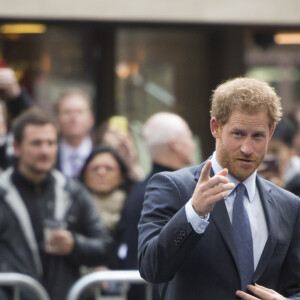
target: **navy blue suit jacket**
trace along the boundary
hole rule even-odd
[[[197,234],[187,221],[184,205],[191,198],[202,169],[203,165],[172,172],[165,172],[154,175],[149,182],[146,191],[141,220],[138,227],[139,231],[139,269],[142,277],[148,281],[160,284],[161,299],[168,300],[197,300],[201,299],[224,300],[240,299],[234,295],[237,289],[241,289],[236,250],[232,238],[231,225],[224,200],[218,201],[210,215],[209,224],[203,234]],[[257,184],[266,218],[269,234],[265,247],[253,277],[253,282],[275,290],[290,299],[300,299],[300,202],[299,198],[267,181],[257,177]]]

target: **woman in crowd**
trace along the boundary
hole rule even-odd
[[[94,133],[94,145],[105,145],[110,147],[116,150],[124,161],[127,166],[128,170],[129,177],[134,181],[140,181],[144,179],[144,174],[138,160],[138,153],[136,147],[127,118],[123,116],[113,116],[105,121],[97,127]]]
[[[124,207],[128,192],[133,183],[129,177],[128,172],[128,168],[118,153],[113,149],[107,146],[99,146],[95,148],[87,159],[83,167],[81,175],[81,179],[90,192],[91,192],[94,205],[102,221],[109,230],[114,240],[113,248],[110,252],[110,256],[106,266],[102,266],[98,269],[118,269],[122,268],[121,261],[118,256],[118,250],[122,235],[122,225],[120,221],[121,219],[122,211]]]

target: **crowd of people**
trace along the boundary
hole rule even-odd
[[[144,174],[138,160],[138,154],[128,123],[121,117],[122,126],[112,126],[112,119],[107,120],[96,128],[92,102],[88,95],[77,89],[67,89],[54,104],[55,117],[39,108],[17,81],[12,70],[8,68],[1,68],[0,76],[0,272],[17,272],[31,276],[44,286],[52,300],[63,300],[76,280],[86,273],[104,270],[140,270],[143,277],[153,283],[153,299],[234,299],[235,293],[244,299],[249,299],[245,293],[247,285],[255,283],[252,279],[237,276],[233,261],[237,260],[237,268],[243,273],[239,254],[229,252],[235,246],[224,244],[230,230],[228,226],[232,220],[233,203],[228,208],[229,220],[225,215],[220,199],[226,198],[224,192],[234,190],[232,182],[245,181],[253,174],[246,170],[253,156],[259,161],[251,170],[282,188],[300,196],[300,159],[296,152],[297,136],[300,131],[296,117],[286,116],[280,121],[281,109],[278,98],[263,84],[242,79],[235,85],[228,84],[228,91],[234,93],[239,83],[246,89],[263,89],[258,98],[263,96],[264,91],[274,103],[260,102],[246,94],[242,97],[246,104],[228,101],[226,108],[216,90],[213,99],[211,126],[212,134],[216,139],[216,151],[204,166],[173,172],[193,164],[193,155],[195,148],[192,131],[185,120],[175,113],[160,112],[150,116],[143,126],[143,139],[152,162],[152,169],[149,174]],[[276,263],[267,267],[268,275],[261,278],[262,271],[255,277],[258,283],[273,289],[291,299],[300,293],[299,227],[299,204],[294,196],[271,186],[277,198],[287,198],[288,207],[281,208],[281,199],[278,204],[282,213],[288,212],[291,222],[283,221],[287,237],[278,237],[278,251]],[[253,240],[254,246],[260,245],[254,255],[254,269],[259,268],[258,262],[262,252],[271,230],[269,216],[261,212],[259,204],[256,212],[251,213],[262,218],[258,226],[251,224],[252,231],[265,229],[262,241]],[[233,149],[236,140],[246,140],[249,131],[259,153],[247,153],[249,146],[242,145],[243,149]],[[128,292],[128,300],[143,300],[145,296],[144,286],[132,284]],[[4,287],[0,289],[0,299],[7,300],[12,299],[12,289]],[[114,295],[120,293],[119,286],[103,285],[104,293]],[[208,187],[223,186],[211,203],[204,202],[211,197]],[[31,290],[21,287],[21,300],[34,300]],[[232,155],[243,156],[241,166],[234,166]],[[253,295],[261,296],[262,291],[251,285],[249,289]],[[253,99],[257,102],[253,108],[248,103]],[[254,191],[262,192],[259,182]],[[280,212],[275,222],[279,222],[283,219]],[[249,196],[253,194],[249,187],[246,183]],[[198,288],[201,281],[207,288]],[[264,195],[260,194],[258,201],[264,199]],[[218,226],[222,227],[220,236]],[[259,105],[263,112],[256,109]]]
[[[145,175],[138,161],[138,155],[128,122],[124,117],[112,118],[103,122],[99,127],[95,128],[95,118],[90,97],[79,89],[66,89],[54,103],[54,116],[39,107],[19,84],[10,68],[0,68],[1,121],[0,173],[0,272],[18,272],[28,275],[37,280],[44,286],[52,300],[64,300],[73,283],[81,276],[89,272],[105,270],[138,269],[137,256],[137,227],[143,203],[143,190],[149,177],[144,181]],[[151,174],[163,170],[173,170],[192,163],[194,146],[191,131],[185,121],[174,113],[158,113],[150,118],[144,127],[144,139],[154,164]],[[145,291],[133,286],[127,298],[133,300],[144,299]],[[103,292],[107,294],[119,294],[118,286],[103,285]],[[25,288],[21,288],[21,300],[34,300],[33,294]],[[12,295],[10,288],[1,288],[0,299],[11,299]]]

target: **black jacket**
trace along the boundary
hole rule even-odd
[[[105,228],[101,224],[97,215],[90,201],[90,196],[84,187],[78,183],[70,179],[65,178],[61,173],[55,170],[51,172],[54,180],[50,181],[54,186],[55,199],[43,202],[40,207],[46,218],[63,218],[67,224],[67,228],[73,235],[75,242],[75,246],[73,251],[70,255],[64,256],[60,256],[48,255],[46,273],[42,271],[41,254],[41,241],[37,241],[35,237],[33,228],[37,224],[31,224],[31,220],[25,205],[17,189],[12,183],[11,178],[12,170],[9,169],[0,176],[0,272],[16,272],[25,274],[30,276],[42,283],[48,292],[52,300],[64,300],[71,286],[79,277],[79,269],[81,265],[96,266],[105,263],[107,250],[110,243],[110,239]],[[21,299],[32,300],[36,300],[29,292],[23,289],[21,295]],[[10,297],[6,298],[0,293],[1,300],[10,299]]]
[[[122,219],[122,223],[124,226],[123,242],[127,247],[127,256],[125,260],[125,269],[131,269],[136,270],[138,267],[137,254],[138,256],[138,233],[137,226],[139,222],[143,205],[145,192],[147,184],[149,180],[154,174],[165,171],[174,171],[168,167],[154,163],[153,164],[152,169],[150,173],[145,180],[134,185],[130,193],[123,211]]]
[[[138,269],[138,233],[137,226],[139,222],[143,205],[145,192],[147,184],[150,178],[155,174],[164,171],[173,171],[168,167],[154,163],[153,164],[151,172],[145,180],[136,184],[132,189],[130,194],[127,200],[126,205],[123,211],[122,222],[124,225],[123,243],[127,246],[127,255],[124,262],[124,269],[131,269],[135,270]],[[145,291],[144,286],[140,285],[132,285],[127,296],[129,300],[139,300],[144,299],[145,295]],[[154,287],[153,292],[153,300],[159,299],[158,291],[156,287]]]

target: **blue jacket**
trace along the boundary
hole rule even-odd
[[[240,277],[237,265],[237,256],[232,238],[231,225],[224,200],[217,203],[210,215],[209,224],[203,234],[197,234],[187,221],[184,205],[191,198],[202,169],[203,165],[172,172],[166,172],[154,175],[148,184],[145,197],[141,220],[138,227],[139,231],[139,269],[142,277],[150,282],[160,284],[161,299],[168,300],[179,300],[220,299],[225,300],[240,299],[235,296],[236,290],[241,289]],[[268,239],[252,280],[259,284],[272,289],[291,299],[300,299],[300,203],[299,198],[267,181],[257,177],[257,185],[265,213],[269,234]]]

